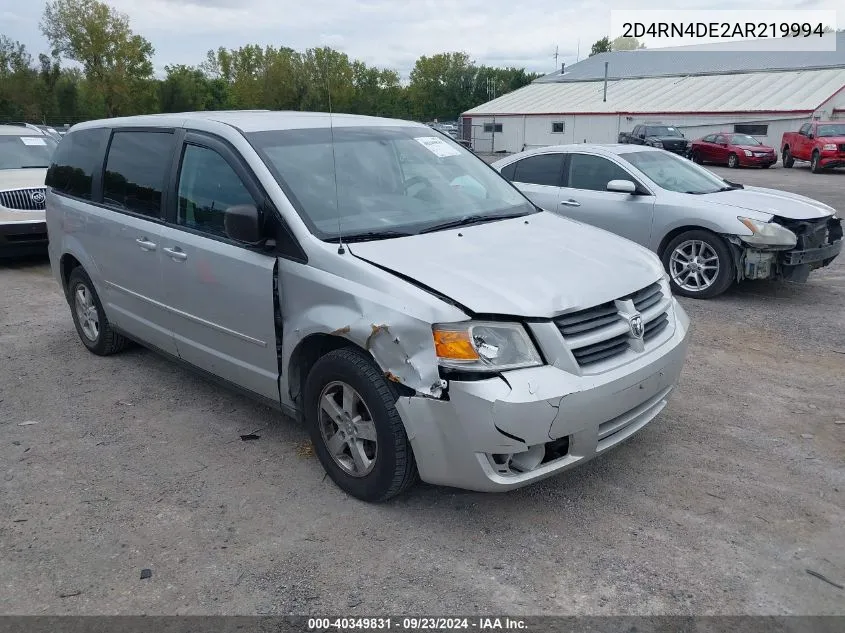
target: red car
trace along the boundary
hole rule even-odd
[[[719,133],[706,136],[693,142],[690,151],[690,158],[697,163],[707,163],[726,164],[733,169],[743,166],[758,166],[764,168],[768,168],[777,161],[777,155],[774,148],[764,145],[750,135],[733,133]]]

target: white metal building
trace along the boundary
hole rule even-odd
[[[796,130],[811,117],[824,119],[845,118],[845,32],[825,36],[837,39],[836,51],[782,51],[778,52],[707,50],[696,47],[612,52],[596,55],[468,111],[462,115],[462,137],[471,138],[476,151],[514,152],[533,147],[578,142],[616,143],[619,132],[631,130],[637,123],[658,123],[674,125],[692,139],[714,132],[732,131],[752,134],[763,142],[778,148],[783,132]]]

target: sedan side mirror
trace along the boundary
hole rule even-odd
[[[636,191],[636,185],[632,181],[619,179],[620,180],[612,180],[607,183],[607,191],[630,194],[634,194]]]
[[[807,135],[808,139],[812,139],[814,138],[814,134],[812,132]]]
[[[228,237],[234,240],[253,244],[257,243],[261,240],[260,219],[259,211],[255,205],[235,205],[226,209],[224,220],[225,231]]]

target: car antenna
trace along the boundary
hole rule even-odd
[[[333,131],[333,117],[331,96],[330,81],[328,69],[328,53],[324,65],[324,69],[326,80],[330,125],[330,138],[331,142],[333,166],[335,186],[338,233],[338,254],[342,255],[346,253],[343,243],[341,226],[340,211],[338,182],[337,175],[337,167],[334,136]]]

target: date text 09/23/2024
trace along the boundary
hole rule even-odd
[[[526,622],[518,618],[502,617],[418,617],[387,618],[383,617],[356,617],[346,618],[308,618],[308,631],[320,632],[329,631],[385,630],[408,631],[472,630],[476,631],[526,630]]]

